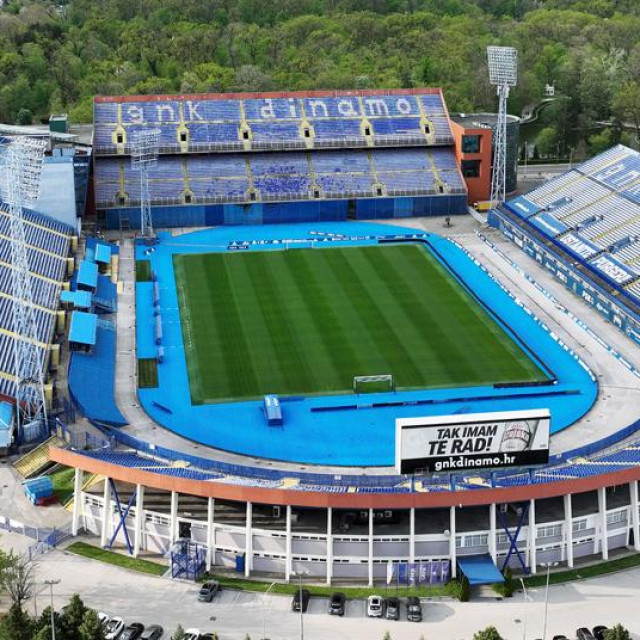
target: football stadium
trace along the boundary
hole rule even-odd
[[[14,466],[28,480],[60,466],[74,468],[73,533],[95,536],[102,547],[170,558],[173,577],[198,578],[206,569],[271,580],[327,582],[439,584],[464,575],[473,583],[500,581],[506,567],[529,574],[552,562],[570,567],[629,547],[640,552],[639,462],[640,232],[640,154],[620,144],[523,194],[514,194],[482,216],[468,206],[491,185],[492,128],[469,129],[453,120],[439,88],[379,91],[95,97],[92,147],[61,152],[52,138],[39,178],[43,194],[58,165],[69,164],[73,200],[93,224],[64,221],[42,195],[20,211],[10,198],[0,214],[0,383],[7,446],[24,452]],[[23,234],[36,335],[25,339],[10,299],[15,289],[17,217]],[[36,403],[35,378],[40,378],[47,419],[42,425],[22,418],[22,408]],[[39,375],[15,375],[21,344],[38,354]],[[3,170],[10,176],[18,155],[8,137]]]

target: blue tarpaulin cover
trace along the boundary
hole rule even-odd
[[[85,286],[94,289],[96,288],[98,279],[98,268],[96,263],[85,260],[80,262],[77,277],[77,284]]]
[[[466,556],[458,558],[457,562],[460,569],[464,574],[468,580],[470,585],[478,585],[500,583],[504,582],[504,577],[498,569],[489,554],[484,554],[480,555]]]
[[[76,308],[83,309],[87,309],[91,307],[91,299],[92,295],[91,292],[78,290],[74,291],[65,290],[61,292],[60,299],[62,303],[70,303]]]
[[[110,263],[111,249],[109,245],[101,244],[100,243],[96,245],[95,252],[95,261],[101,263]]]
[[[95,345],[96,341],[97,323],[97,315],[78,311],[74,311],[71,317],[71,321],[69,337],[69,341],[82,344]]]

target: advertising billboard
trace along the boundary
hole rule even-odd
[[[537,465],[547,463],[549,456],[549,438],[550,414],[547,409],[411,418],[400,418],[396,420],[396,469],[403,474],[423,470],[429,472],[457,472],[479,469]]]

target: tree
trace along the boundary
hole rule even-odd
[[[33,587],[33,568],[31,563],[21,556],[14,554],[12,550],[4,559],[4,567],[0,574],[0,589],[7,592],[13,604],[21,608],[24,603],[31,598]]]
[[[184,630],[182,626],[179,624],[176,630],[173,635],[172,634],[171,640],[184,640],[184,639],[186,635]]]
[[[68,605],[65,607],[61,622],[64,632],[65,640],[83,640],[80,632],[80,628],[88,611],[89,611],[81,599],[78,594],[73,594]]]
[[[87,609],[79,629],[79,636],[80,640],[105,640],[105,636],[104,627],[100,621],[96,612],[91,609]]]
[[[616,624],[614,627],[608,630],[604,634],[604,640],[631,640],[631,636],[628,630],[623,627],[619,624]]]
[[[392,640],[391,635],[389,631],[386,631],[384,635],[382,640]]]
[[[0,620],[0,640],[32,640],[33,630],[33,622],[26,612],[18,604],[13,604],[9,610]]]
[[[16,123],[22,126],[27,125],[31,125],[33,121],[33,115],[31,110],[25,108],[21,108],[18,112],[16,119]]]
[[[47,606],[41,613],[38,619],[34,623],[34,629],[35,633],[34,640],[50,640],[51,636],[51,607]],[[53,615],[54,625],[56,634],[56,638],[64,638],[64,632],[61,617],[59,613],[54,610]]]
[[[636,139],[640,141],[640,84],[635,81],[630,81],[625,85],[615,94],[612,104],[612,109],[621,121],[631,123],[635,127],[636,135]]]
[[[502,636],[499,633],[495,627],[490,626],[485,629],[474,634],[473,640],[503,640]]]
[[[552,126],[541,129],[535,139],[536,148],[541,156],[551,156],[556,152],[557,146],[557,130]]]
[[[593,155],[599,154],[613,146],[612,131],[610,128],[606,128],[599,133],[589,137],[588,142],[590,150]]]

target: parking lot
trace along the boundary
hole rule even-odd
[[[127,623],[138,621],[146,625],[159,623],[171,634],[179,622],[185,627],[196,627],[202,632],[217,631],[221,640],[244,640],[247,632],[253,640],[263,638],[263,627],[269,640],[292,640],[300,638],[300,614],[291,612],[291,597],[224,590],[210,604],[196,601],[199,586],[135,573],[55,550],[40,558],[37,564],[37,579],[60,578],[61,582],[53,591],[56,608],[62,607],[74,592],[78,592],[89,606],[113,616],[122,616]],[[366,602],[358,600],[348,600],[344,618],[327,615],[328,599],[312,597],[303,620],[306,640],[381,640],[388,629],[393,640],[414,640],[440,638],[451,640],[471,640],[475,631],[494,623],[507,640],[533,639],[541,637],[544,606],[544,587],[529,592],[531,601],[525,602],[521,593],[504,601],[489,597],[467,603],[452,601],[422,601],[423,623],[407,623],[405,605],[403,600],[400,622],[366,618]],[[640,568],[612,576],[551,587],[549,602],[549,636],[562,633],[573,639],[577,627],[621,622],[633,632],[633,639],[640,639],[640,619],[637,614],[640,609]],[[40,610],[48,604],[48,593],[41,589],[35,606]],[[1,539],[2,546],[9,540]]]

